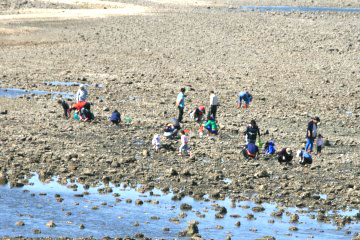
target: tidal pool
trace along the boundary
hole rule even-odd
[[[63,92],[53,92],[37,90],[29,90],[13,88],[0,88],[0,97],[16,98],[17,97],[28,95],[47,95],[49,94],[54,96],[56,95],[61,96],[64,98],[75,98],[75,95],[71,93]]]
[[[272,218],[271,213],[278,208],[276,204],[268,203],[261,205],[266,209],[262,212],[252,212],[252,207],[259,206],[252,202],[245,201],[232,204],[230,199],[215,201],[210,200],[202,201],[197,201],[190,197],[186,197],[179,201],[173,201],[171,193],[165,194],[155,188],[152,192],[140,193],[133,188],[121,186],[117,187],[111,185],[113,192],[105,195],[98,193],[98,188],[104,188],[104,183],[97,188],[86,189],[80,184],[76,183],[78,186],[76,191],[68,187],[72,184],[68,182],[68,186],[60,185],[55,179],[47,183],[42,183],[36,175],[28,180],[33,185],[27,185],[21,188],[10,188],[6,185],[0,187],[0,205],[1,209],[0,228],[0,237],[8,236],[13,237],[17,236],[32,237],[90,237],[100,238],[105,236],[116,237],[133,236],[137,233],[142,233],[146,236],[156,239],[160,238],[169,239],[179,238],[178,233],[187,227],[187,222],[194,220],[198,221],[199,234],[205,239],[224,239],[229,235],[234,239],[254,239],[266,236],[273,236],[277,239],[304,239],[308,238],[317,239],[351,239],[355,232],[360,232],[360,224],[350,224],[339,230],[332,224],[319,223],[316,219],[310,219],[310,213],[304,213],[295,208],[287,208],[281,218]],[[226,207],[227,211],[223,219],[215,219],[216,210],[214,204]],[[299,223],[295,224],[289,223],[290,218],[285,212],[296,213],[300,216]],[[184,203],[192,205],[192,210],[184,211],[186,215],[179,215],[183,212],[179,207]],[[357,210],[342,212],[342,214],[352,216],[359,212]],[[53,229],[45,225],[52,219],[56,225]],[[55,193],[63,198],[62,202],[56,201]],[[143,205],[134,205],[137,199],[143,200]],[[253,214],[255,219],[249,220],[245,217],[249,214]],[[23,221],[25,226],[16,226],[16,221]],[[289,231],[290,226],[298,227],[298,231]],[[42,233],[34,234],[33,229],[39,229]],[[170,218],[177,218],[178,222],[169,221]],[[89,195],[78,195],[88,191]],[[239,220],[241,224],[239,227],[235,225]],[[84,225],[85,229],[80,229],[80,224]],[[269,223],[270,219],[274,219],[274,223]],[[116,198],[115,194],[120,194]]]

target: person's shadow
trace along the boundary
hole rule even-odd
[[[176,149],[173,145],[172,147],[172,143],[168,143],[166,144],[162,144],[161,147],[162,148],[168,151],[172,151],[172,152],[176,151]]]

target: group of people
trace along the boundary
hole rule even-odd
[[[219,99],[212,90],[210,93],[210,106],[206,121],[204,123],[205,113],[205,106],[200,106],[190,111],[190,118],[201,125],[200,126],[198,131],[201,138],[205,129],[206,129],[209,135],[218,134],[218,128],[216,122],[217,107],[219,106]],[[313,159],[311,155],[313,151],[315,139],[316,139],[316,151],[319,155],[324,144],[324,141],[321,134],[317,134],[317,128],[320,121],[319,117],[314,117],[308,124],[306,135],[306,145],[297,152],[296,156],[298,157],[301,164],[311,164]],[[251,120],[244,133],[246,145],[242,151],[243,155],[246,159],[253,159],[257,157],[260,152],[259,148],[263,147],[260,138],[261,134],[255,120]],[[265,143],[264,150],[265,154],[271,156],[277,155],[277,158],[280,163],[290,163],[294,157],[291,148],[282,148],[280,151],[276,152],[275,142],[271,140]],[[181,129],[180,124],[183,118],[185,103],[185,88],[181,88],[176,100],[176,106],[178,110],[177,126],[174,131],[175,135]],[[244,110],[248,108],[253,99],[252,95],[246,91],[240,91],[237,101],[237,108],[241,108],[243,106]],[[179,155],[183,155],[184,152],[187,153],[188,145],[188,138],[182,136],[187,134],[182,132],[181,145],[179,149]],[[258,136],[260,141],[256,141]]]
[[[71,116],[71,111],[75,111],[74,115],[74,119],[80,121],[84,122],[88,122],[94,120],[94,116],[92,112],[91,111],[91,103],[87,101],[88,96],[88,92],[85,85],[84,84],[80,84],[79,88],[76,95],[76,102],[72,104],[71,103],[71,108],[69,105],[66,101],[62,99],[58,100],[58,103],[62,106],[64,113],[64,117],[68,120]]]
[[[190,119],[198,124],[198,131],[199,137],[203,137],[205,130],[208,136],[217,135],[219,130],[216,121],[217,108],[220,104],[219,99],[214,91],[210,91],[209,111],[206,115],[206,107],[202,105],[193,109],[189,113]],[[183,120],[185,105],[185,88],[181,88],[176,99],[176,106],[178,110],[178,116],[165,125],[163,136],[169,139],[177,138],[180,132],[180,146],[177,154],[182,156],[187,155],[191,155],[189,144],[189,138],[187,135],[190,131],[185,129],[181,130],[181,123]],[[94,120],[94,116],[90,109],[92,104],[87,102],[88,92],[85,85],[81,84],[76,95],[76,102],[70,105],[64,100],[57,101],[62,107],[64,111],[64,115],[67,119],[71,117],[71,112],[75,110],[74,119],[84,122],[88,122]],[[314,117],[308,124],[306,134],[306,146],[297,151],[296,155],[300,160],[300,164],[311,164],[313,160],[311,154],[313,151],[315,141],[316,139],[316,152],[320,155],[324,142],[321,134],[318,134],[318,125],[320,121],[319,117]],[[254,159],[258,156],[263,145],[260,138],[260,130],[255,120],[251,120],[244,133],[246,145],[242,152],[243,156],[247,159]],[[290,163],[294,157],[291,148],[282,148],[280,151],[276,152],[275,142],[271,140],[265,143],[264,150],[265,154],[271,156],[277,155],[277,158],[280,163]],[[241,91],[236,102],[237,108],[242,108],[247,109],[252,101],[253,97],[248,91]],[[121,114],[115,109],[110,116],[110,121],[115,125],[119,125],[121,121]],[[160,134],[155,134],[152,140],[152,145],[157,152],[161,145],[161,138]]]
[[[313,151],[315,139],[316,139],[316,153],[321,154],[322,149],[324,145],[324,141],[322,135],[317,133],[318,124],[320,123],[320,117],[314,117],[308,124],[306,134],[306,146],[298,150],[296,155],[299,159],[299,164],[312,164],[313,160],[311,154]],[[247,159],[255,159],[260,152],[259,148],[262,144],[260,138],[259,140],[257,143],[256,138],[258,136],[260,137],[260,132],[255,120],[252,120],[250,124],[247,128],[245,132],[246,140],[246,147],[242,150],[243,156]],[[290,163],[293,159],[293,154],[291,148],[282,148],[277,154],[277,158],[279,163]],[[275,143],[274,141],[267,141],[264,148],[266,155],[275,155],[276,152]]]

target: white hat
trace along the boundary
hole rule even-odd
[[[84,84],[80,84],[79,88],[80,86],[80,89],[85,89],[85,85]]]

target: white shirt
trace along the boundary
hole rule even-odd
[[[80,89],[77,91],[76,98],[77,102],[82,101],[86,101],[87,97],[88,97],[88,93],[86,89]]]
[[[181,144],[184,145],[188,143],[189,139],[186,135],[182,135],[181,138]]]
[[[210,105],[219,105],[219,101],[217,96],[216,95],[212,93],[210,96]]]
[[[155,145],[160,145],[160,135],[159,134],[155,134],[152,140],[152,144]]]

